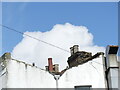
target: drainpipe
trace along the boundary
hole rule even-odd
[[[110,87],[108,85],[106,74],[107,67],[106,64],[106,57],[105,59],[104,54],[105,53],[101,52],[101,56],[103,64],[103,70],[104,78],[105,88],[106,88]]]
[[[58,90],[58,81],[60,77],[60,75],[54,75],[54,79],[56,80],[56,90]]]

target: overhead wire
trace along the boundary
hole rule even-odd
[[[99,75],[100,75],[99,71],[97,69],[92,63],[93,62],[89,62],[90,65],[96,70]]]
[[[30,35],[29,35],[17,30],[4,25],[0,24],[0,26],[1,26],[12,31],[14,31],[18,33],[29,37],[41,42],[51,46],[59,49],[66,52],[71,53],[69,51],[62,48],[53,44],[47,42],[34,37]],[[89,64],[98,72],[99,75],[99,73],[96,67],[92,65],[92,63]],[[100,65],[105,66],[105,65],[95,61],[90,61],[96,63]],[[0,77],[4,75],[6,72],[1,75],[0,76]]]
[[[66,52],[71,53],[69,51],[62,48],[53,44],[47,42],[34,37],[30,35],[26,34],[22,32],[12,28],[2,24],[0,24],[0,26],[1,26],[7,29],[18,33],[29,37],[41,42],[51,46],[59,49]],[[92,61],[90,61],[104,66],[105,66],[105,65],[98,62]]]
[[[53,44],[47,42],[39,39],[30,35],[29,35],[17,30],[4,25],[0,24],[0,26],[1,26],[12,31],[14,31],[18,33],[29,37],[41,42],[51,46],[59,49],[66,52],[71,53],[69,51],[62,48]]]
[[[92,62],[105,66],[105,65],[95,61],[92,61]]]

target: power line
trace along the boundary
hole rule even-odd
[[[105,66],[105,65],[95,61],[92,61],[92,62]]]
[[[49,45],[57,48],[62,50],[66,52],[67,52],[71,53],[69,51],[57,46],[47,42],[34,37],[30,35],[24,33],[17,30],[4,25],[0,24],[0,26],[4,27],[12,31],[14,31],[20,34],[25,35],[29,37],[39,41]],[[93,62],[104,66],[105,65],[94,61],[91,62]]]
[[[51,46],[57,48],[66,52],[71,53],[69,51],[62,48],[53,44],[47,42],[34,37],[30,35],[24,33],[17,30],[4,25],[0,24],[0,26],[1,26],[8,29],[9,30],[14,31],[18,33],[29,37],[41,42]]]
[[[18,33],[29,37],[41,42],[51,46],[57,48],[66,52],[71,53],[69,51],[62,48],[53,44],[47,42],[34,37],[30,35],[24,33],[17,30],[4,25],[0,24],[0,26],[1,26],[8,29],[9,30],[13,31]],[[98,62],[92,61],[90,61],[104,66],[105,66],[105,65]]]
[[[100,74],[97,69],[93,64],[92,66],[92,62],[89,62],[90,65],[96,70],[99,75],[100,75]]]
[[[105,67],[106,67],[105,64],[100,63],[95,61],[90,61],[96,63]],[[116,68],[115,70],[117,71]],[[95,67],[95,66],[94,65],[94,67]]]

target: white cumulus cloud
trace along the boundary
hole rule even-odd
[[[60,47],[69,51],[69,48],[74,45],[79,45],[79,50],[87,51],[88,52],[92,52],[94,55],[97,52],[104,51],[104,47],[101,47],[94,44],[93,40],[93,36],[85,26],[76,26],[69,23],[64,23],[66,24],[56,24],[51,30],[44,32],[37,31],[31,32],[27,32],[23,33],[26,34],[44,41],[55,45]],[[48,62],[47,63],[49,57],[53,58],[53,63],[57,63],[59,64],[61,69],[65,68],[67,65],[67,60],[70,55],[70,53],[66,52],[54,47],[44,43],[36,40],[25,35],[23,35],[23,37],[22,41],[17,44],[14,48],[12,52],[12,57],[19,60],[22,60],[28,63],[32,63],[35,62],[38,67],[44,68],[45,64],[46,66]]]

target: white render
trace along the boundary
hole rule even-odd
[[[24,64],[26,63],[20,61],[14,60],[10,59],[12,60],[8,60],[7,63],[7,65],[4,71],[7,72],[2,76],[0,77],[0,81],[1,81],[0,85],[0,89],[3,88],[46,88],[44,87],[48,88],[46,87],[51,88],[55,88],[55,81],[52,75],[48,73],[48,72],[34,66],[28,64]]]
[[[34,66],[27,64],[24,62],[12,59],[7,59],[3,61],[6,63],[5,69],[0,72],[0,75],[2,75],[0,78],[1,83],[0,84],[0,89],[3,88],[56,88],[56,82],[53,75],[52,75],[48,72],[35,66]],[[92,88],[105,88],[105,82],[103,70],[102,59],[101,57],[97,59],[94,59],[95,62],[89,63],[91,62],[88,62],[82,65],[77,66],[79,67],[74,67],[68,70],[59,78],[58,83],[58,88],[74,88],[74,86],[81,85],[92,85]],[[5,72],[7,72],[4,75],[1,74]],[[94,63],[97,62],[101,63],[102,64]],[[91,64],[93,65],[90,65]]]
[[[86,63],[82,65],[77,66],[79,67],[74,67],[65,72],[61,78],[60,77],[59,84],[60,89],[61,87],[64,88],[74,88],[74,86],[85,85],[92,85],[92,88],[106,88],[105,85],[105,80],[103,70],[103,65],[92,62],[92,64],[91,66],[89,62]],[[100,64],[102,62],[101,57],[97,59],[94,59],[95,62],[99,62]]]

